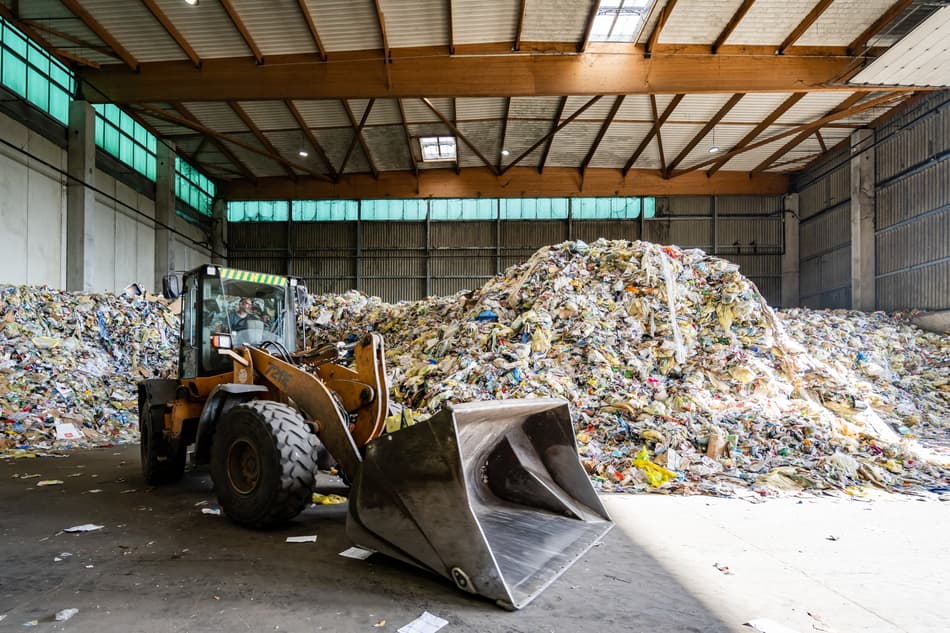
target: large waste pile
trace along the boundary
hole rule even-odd
[[[138,441],[136,382],[147,377],[161,377],[173,374],[177,360],[178,320],[162,300],[147,296],[134,285],[119,295],[72,293],[42,287],[0,286],[0,457],[32,456],[53,450]]]
[[[356,292],[316,297],[304,320],[310,344],[345,340],[372,328],[384,335],[395,400],[405,412],[388,420],[391,428],[425,419],[446,403],[522,397],[561,397],[571,402],[583,464],[601,490],[720,494],[808,490],[840,490],[861,495],[872,487],[896,491],[950,490],[950,337],[923,332],[894,315],[798,310],[774,313],[734,264],[701,252],[638,242],[569,242],[543,249],[474,292],[391,305]],[[164,301],[132,290],[117,295],[69,293],[44,288],[0,286],[0,459],[74,447],[138,441],[136,383],[143,378],[175,375],[178,321]]]
[[[599,241],[591,245],[573,241],[546,248],[473,292],[394,305],[355,292],[317,297],[308,317],[313,342],[342,340],[368,328],[384,334],[395,399],[409,409],[401,420],[422,420],[448,402],[525,397],[560,397],[569,400],[575,413],[579,448],[585,467],[603,491],[655,490],[682,493],[730,494],[736,488],[758,492],[835,489],[863,495],[870,485],[891,490],[940,491],[948,487],[950,455],[928,453],[916,440],[948,444],[950,429],[950,338],[923,332],[887,315],[793,310],[777,316],[734,264],[698,251],[638,242]]]

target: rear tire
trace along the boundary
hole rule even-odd
[[[232,408],[218,421],[212,441],[211,470],[215,491],[222,509],[231,520],[238,524],[259,529],[279,525],[298,515],[311,501],[315,480],[319,442],[299,413],[286,405],[271,401],[253,401]]]
[[[165,406],[144,404],[140,413],[140,452],[144,479],[148,485],[159,485],[177,482],[182,478],[185,467],[185,451],[180,441],[170,441],[164,434],[164,420]]]

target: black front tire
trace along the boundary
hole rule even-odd
[[[144,479],[148,485],[160,485],[173,483],[178,481],[182,478],[185,468],[185,458],[186,452],[180,442],[170,440],[165,436],[163,423],[165,410],[164,405],[156,405],[150,406],[145,404],[140,412],[140,452]]]
[[[271,401],[252,401],[229,410],[217,423],[212,443],[211,470],[215,491],[223,511],[234,522],[244,526],[260,529],[272,527],[284,523],[297,515],[310,503],[315,482],[319,441],[299,413],[286,405]]]

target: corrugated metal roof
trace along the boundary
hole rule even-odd
[[[748,94],[739,101],[722,120],[725,123],[734,123],[738,122],[749,123],[757,123],[763,120],[776,109],[789,97],[792,93],[761,93],[759,94]]]
[[[83,7],[128,50],[131,55],[141,62],[187,59],[186,55],[174,40],[141,2],[127,2],[117,3],[112,0],[83,0]]]
[[[201,124],[222,133],[244,132],[249,129],[227,103],[219,102],[190,102],[182,104]]]
[[[310,147],[303,134],[295,131],[271,131],[263,134],[278,151],[280,155],[291,162],[311,167],[314,172],[325,173],[325,166],[313,151],[306,157],[299,156],[299,151]]]
[[[543,121],[509,121],[503,146],[510,151],[510,155],[503,158],[503,164],[507,164],[519,156],[526,150],[550,131],[551,123]],[[536,166],[540,160],[540,156],[543,151],[543,144],[520,162],[518,166]]]
[[[659,43],[681,43],[712,44],[740,6],[743,0],[693,0],[677,4],[671,14],[659,37]],[[696,18],[702,16],[701,20]]]
[[[678,166],[678,168],[687,168],[693,165],[715,158],[715,154],[710,153],[709,149],[714,146],[719,147],[722,152],[728,151],[733,147],[748,133],[752,130],[754,126],[726,125],[717,125],[710,133],[706,135]]]
[[[501,129],[502,125],[500,121],[480,121],[476,122],[463,122],[458,125],[459,129],[471,143],[475,145],[489,162],[497,163],[501,149]],[[484,164],[473,151],[459,140],[459,162],[461,167],[483,167]]]
[[[835,0],[794,45],[801,46],[847,46],[871,24],[894,4],[894,0]]]
[[[489,119],[503,119],[505,115],[507,98],[501,97],[499,98],[461,98],[456,100],[456,115],[458,120]]]
[[[267,157],[234,145],[228,144],[229,149],[257,176],[262,177],[271,177],[286,176],[286,172],[280,163],[272,159]],[[240,133],[230,135],[246,144],[267,151],[252,133]]]
[[[232,0],[233,5],[241,20],[247,28],[253,40],[264,56],[297,53],[312,53],[317,51],[316,45],[296,0]]]
[[[379,0],[381,9],[384,16],[389,46],[392,48],[449,45],[448,0]]]
[[[406,123],[422,123],[433,122],[438,123],[440,120],[436,114],[420,99],[410,98],[412,99],[402,99],[402,103],[406,118]],[[449,120],[453,120],[455,115],[452,98],[434,98],[429,100],[436,109]]]
[[[586,122],[575,120],[556,134],[546,162],[547,166],[579,167],[591,148],[598,132],[603,124],[598,122]]]
[[[382,49],[383,44],[373,0],[306,0],[325,49],[329,52],[374,49]]]
[[[521,0],[453,0],[452,12],[454,25],[454,44],[471,44],[515,41],[518,20],[520,13]]]
[[[510,118],[538,119],[546,119],[552,121],[559,107],[562,97],[552,96],[544,97],[513,97],[511,101],[509,115]]]
[[[785,144],[790,139],[784,138],[756,149],[741,153],[728,161],[722,169],[726,171],[748,171],[754,168]]]
[[[531,41],[580,42],[584,36],[586,25],[593,3],[599,0],[527,0],[522,36],[522,41]]]
[[[301,116],[310,128],[345,127],[350,127],[350,122],[340,100],[332,99],[322,100],[297,100],[293,102]]]
[[[702,124],[675,124],[665,123],[660,130],[664,152],[667,164],[671,162],[702,128]]]
[[[779,45],[798,25],[817,2],[817,0],[757,0],[727,40],[725,44],[734,45],[753,45],[757,44],[766,45]]]
[[[644,44],[647,42],[654,29],[663,10],[667,4],[668,0],[656,0],[656,1],[650,14],[647,18],[642,28],[638,42]]]
[[[808,94],[794,105],[777,120],[778,123],[784,123],[801,124],[810,122],[822,117],[828,113],[851,95],[847,93],[837,92],[817,92]]]
[[[615,102],[616,97],[611,95],[607,95],[602,97],[593,105],[587,109],[579,116],[577,120],[603,120],[607,118],[611,109]],[[591,96],[569,96],[561,116],[562,120],[568,118],[585,105],[594,97]]]
[[[91,44],[108,48],[101,39],[58,0],[31,0],[31,2],[19,2],[19,16],[25,20],[33,20],[37,23],[33,27],[36,31],[54,46],[74,53],[83,58],[96,63],[103,64],[124,63],[116,56],[110,56],[85,48],[78,48],[75,43],[55,36],[44,30],[44,26],[74,37]],[[13,3],[8,0],[4,5],[10,7]]]
[[[687,94],[676,107],[668,121],[687,122],[705,122],[711,119],[732,96],[728,94]]]
[[[614,122],[610,126],[604,136],[590,164],[591,168],[623,168],[643,139],[653,127],[651,123],[626,123]],[[644,151],[646,158],[655,162],[651,167],[659,167],[658,151],[654,140]]]
[[[411,169],[411,160],[404,130],[401,125],[397,126],[383,126],[364,128],[363,135],[366,142],[369,147],[375,161],[375,165],[379,171],[394,171]]]
[[[135,113],[153,128],[163,135],[185,135],[195,133],[193,129],[168,122],[164,119],[153,116],[146,111],[139,110]],[[167,104],[161,103],[153,103],[148,105],[163,111],[173,116],[180,117],[179,113]]]
[[[376,99],[365,127],[385,125],[401,125],[401,118],[396,99]],[[350,99],[348,102],[358,124],[361,119],[369,101],[368,99]]]
[[[950,56],[950,6],[945,6],[935,12],[917,27],[854,77],[849,83],[879,85],[902,85],[944,87],[950,86],[950,71],[947,61]]]
[[[239,106],[245,111],[257,127],[262,130],[276,130],[299,129],[298,124],[286,106],[282,101],[255,101],[253,102],[239,102]]]
[[[622,121],[652,121],[652,109],[649,95],[627,95],[616,115],[615,120]],[[658,110],[661,109],[658,102]],[[660,95],[664,97],[667,95]]]
[[[156,0],[157,4],[201,59],[240,57],[246,57],[252,54],[238,31],[219,2],[204,2],[192,7],[179,0]]]

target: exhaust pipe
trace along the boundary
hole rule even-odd
[[[487,597],[506,609],[518,609],[528,604],[614,526],[579,461],[568,405],[560,399],[538,399],[466,403],[447,407],[427,421],[371,441],[366,446],[362,467],[350,495],[347,532],[353,542],[445,576],[465,591]]]

